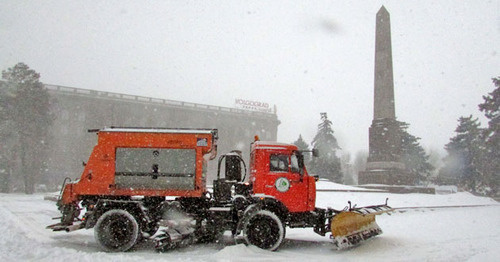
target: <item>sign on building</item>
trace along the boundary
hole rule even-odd
[[[235,98],[235,104],[236,108],[254,111],[269,113],[272,113],[272,109],[269,104],[264,102],[241,99],[237,98],[236,100]]]

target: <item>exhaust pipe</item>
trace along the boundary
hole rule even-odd
[[[73,225],[65,227],[65,231],[68,232],[70,232],[81,229],[82,227],[83,229],[83,225],[81,224],[76,224],[74,225]]]

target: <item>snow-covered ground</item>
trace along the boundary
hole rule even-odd
[[[103,253],[94,241],[93,230],[81,230],[69,233],[49,231],[44,227],[56,222],[50,218],[60,216],[54,202],[45,200],[43,195],[0,194],[0,261],[184,261],[380,261],[500,261],[500,205],[492,199],[473,196],[467,193],[460,193],[445,195],[405,194],[345,192],[318,192],[317,206],[326,207],[343,208],[349,200],[360,205],[382,204],[388,196],[391,207],[472,205],[488,205],[476,207],[399,210],[390,215],[384,214],[376,218],[384,233],[355,248],[339,251],[334,249],[328,237],[322,237],[313,233],[311,229],[287,229],[286,240],[277,252],[269,252],[241,244],[236,244],[229,236],[225,236],[223,243],[195,245],[162,253],[155,252],[151,243],[142,243],[132,251],[123,253]],[[325,188],[343,188],[338,185],[318,185]]]

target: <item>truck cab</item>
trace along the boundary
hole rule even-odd
[[[256,141],[251,145],[250,166],[250,183],[255,195],[271,196],[275,198],[286,206],[289,212],[293,213],[314,211],[315,207],[315,197],[316,193],[315,184],[315,178],[309,175],[305,166],[303,154],[295,145],[281,143],[261,141]]]

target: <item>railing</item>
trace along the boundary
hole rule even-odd
[[[201,104],[171,100],[140,96],[131,95],[109,92],[86,89],[77,88],[55,85],[46,84],[44,85],[47,90],[62,93],[68,93],[92,97],[104,97],[114,99],[118,99],[132,101],[152,103],[161,104],[186,108],[191,108],[204,109],[228,112],[237,113],[251,114],[268,117],[272,117],[276,115],[276,112],[270,113],[241,109]]]

